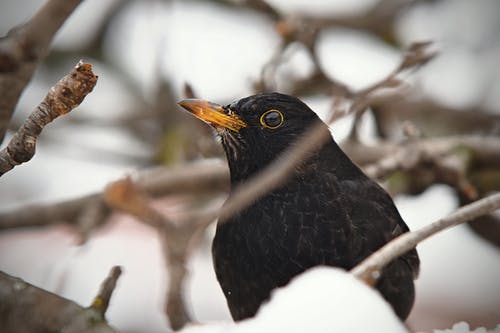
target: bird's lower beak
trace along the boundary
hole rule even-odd
[[[216,129],[219,130],[223,128],[238,132],[242,128],[248,126],[245,122],[239,118],[239,116],[229,111],[228,112],[220,105],[199,99],[187,99],[177,103],[182,107],[191,113],[196,117],[211,125]]]

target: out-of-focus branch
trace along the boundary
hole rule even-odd
[[[89,195],[90,199],[75,211],[75,215],[74,220],[66,220],[66,223],[75,221],[74,222],[77,226],[79,238],[78,242],[80,245],[86,243],[90,234],[105,222],[110,212],[109,208],[102,199],[102,195]],[[65,221],[64,219],[60,219],[57,221]]]
[[[150,205],[150,199],[144,191],[134,184],[134,182],[129,177],[108,184],[104,192],[104,197],[106,202],[109,206],[127,213],[138,218],[145,223],[155,228],[161,229],[165,228],[170,231],[175,228],[175,224]]]
[[[208,0],[211,1],[237,7],[252,9],[260,13],[269,17],[274,21],[278,23],[278,31],[287,32],[287,37],[294,34],[297,35],[306,30],[317,30],[329,27],[340,27],[365,31],[377,35],[382,39],[394,42],[396,38],[395,33],[395,26],[397,19],[401,13],[413,5],[417,1],[381,0],[375,3],[374,6],[363,12],[344,15],[330,15],[327,17],[320,15],[313,16],[300,13],[295,13],[291,16],[295,22],[292,26],[285,28],[289,23],[286,16],[268,3],[262,0]]]
[[[386,180],[387,189],[393,194],[401,193],[416,194],[420,193],[433,184],[445,184],[451,186],[463,200],[462,204],[466,204],[499,188],[500,180],[500,173],[495,171],[495,163],[500,157],[500,138],[493,136],[452,136],[440,138],[414,139],[399,144],[393,143],[382,143],[381,145],[365,147],[361,144],[352,143],[346,146],[348,154],[353,157],[364,156],[367,151],[373,156],[365,156],[363,168],[368,176],[375,179]],[[378,153],[380,157],[376,162],[365,164]],[[486,185],[482,178],[484,173],[487,177]],[[486,226],[483,222],[480,226]]]
[[[377,134],[384,139],[396,139],[400,136],[401,130],[401,123],[405,121],[409,121],[419,128],[424,137],[436,137],[477,134],[489,135],[498,134],[498,130],[500,122],[500,115],[493,112],[489,112],[484,107],[476,106],[468,106],[460,108],[447,106],[429,98],[424,98],[414,95],[418,94],[406,94],[390,99],[374,99],[371,105],[372,112],[375,118],[377,129]]]
[[[92,194],[78,198],[54,203],[35,205],[27,205],[11,211],[4,212],[0,214],[0,229],[1,229],[48,226],[61,223],[66,223],[73,224],[77,223],[79,215],[82,211],[89,203],[100,199],[100,194]]]
[[[357,141],[359,124],[362,115],[371,105],[377,98],[381,91],[390,90],[391,96],[385,96],[385,100],[390,100],[399,95],[393,91],[399,91],[403,85],[403,81],[398,78],[402,73],[416,69],[430,61],[437,53],[429,49],[431,42],[415,42],[408,47],[403,56],[398,66],[382,79],[363,89],[358,91],[354,91],[343,85],[339,87],[339,83],[333,80],[329,80],[331,83],[331,94],[333,98],[332,105],[332,112],[329,121],[332,122],[339,118],[343,117],[350,114],[354,114],[354,120],[349,137],[350,140]],[[339,99],[349,98],[351,102],[348,108],[340,109],[335,106],[339,103]],[[318,70],[322,71],[318,61],[316,61]],[[326,77],[326,73],[322,74]]]
[[[96,311],[100,315],[101,319],[104,319],[105,313],[107,311],[111,297],[116,287],[117,282],[122,272],[122,268],[118,266],[114,266],[109,273],[107,277],[102,283],[99,291],[97,295],[94,299],[90,307]]]
[[[308,78],[289,83],[290,94],[297,95],[313,91],[317,93],[321,91],[336,97],[351,98],[353,102],[351,108],[356,109],[354,113],[362,112],[369,105],[370,99],[366,98],[374,92],[384,88],[393,88],[398,86],[401,82],[395,77],[403,71],[424,64],[433,57],[435,53],[430,53],[426,48],[431,43],[425,42],[412,44],[408,49],[400,65],[383,80],[367,88],[357,92],[352,91],[345,85],[330,77],[323,71],[316,50],[316,46],[319,34],[322,29],[333,26],[340,26],[355,29],[359,29],[380,35],[383,39],[395,41],[394,26],[397,18],[403,10],[407,9],[414,2],[409,2],[394,0],[380,0],[369,10],[363,13],[348,16],[324,18],[320,16],[315,17],[298,13],[291,15],[284,15],[263,0],[231,1],[226,0],[221,2],[245,8],[257,9],[261,13],[268,15],[274,20],[276,31],[280,36],[282,40],[279,47],[273,56],[263,68],[260,80],[253,85],[257,91],[264,91],[275,90],[274,77],[277,68],[284,60],[283,54],[294,41],[301,44],[309,51],[314,67],[313,74]]]
[[[358,265],[351,270],[351,273],[371,285],[375,282],[380,275],[379,272],[389,263],[396,258],[417,246],[420,242],[437,233],[447,228],[461,224],[472,220],[480,216],[491,213],[500,208],[500,192],[487,197],[460,208],[448,216],[420,229],[400,235],[364,260]]]
[[[390,173],[399,169],[404,163],[398,155],[406,150],[418,149],[423,151],[428,155],[432,155],[436,156],[444,154],[455,148],[462,148],[470,150],[476,162],[481,164],[489,162],[495,162],[500,156],[500,137],[496,136],[466,135],[461,136],[455,136],[428,138],[419,139],[407,145],[402,145],[396,142],[382,140],[375,145],[369,145],[358,142],[347,141],[342,146],[343,149],[351,159],[363,167],[366,173],[373,178],[382,178]],[[417,148],[413,148],[416,144]]]
[[[97,82],[97,78],[92,71],[91,65],[80,62],[76,66],[68,75],[63,78],[51,89],[44,99],[29,116],[22,126],[15,134],[6,147],[0,151],[0,176],[9,171],[16,166],[22,163],[29,161],[35,154],[36,142],[38,137],[45,126],[56,118],[71,111],[81,103],[87,94],[91,92]]]
[[[82,0],[51,0],[46,2],[32,18],[25,25],[11,30],[7,36],[0,39],[0,143],[2,142],[9,122],[21,93],[31,78],[34,71],[41,60],[47,55],[52,39],[61,26]]]
[[[126,178],[109,184],[105,191],[105,198],[107,203],[112,207],[125,212],[135,217],[141,221],[154,227],[158,232],[162,245],[168,273],[169,275],[169,285],[166,297],[165,308],[166,315],[170,322],[171,326],[174,330],[179,330],[187,323],[192,321],[188,312],[183,296],[183,285],[185,276],[187,272],[186,265],[190,240],[196,232],[196,226],[188,223],[182,224],[176,224],[156,209],[151,204],[151,199],[139,187],[134,184],[130,178]]]
[[[391,174],[396,171],[405,171],[416,167],[420,164],[439,159],[450,153],[455,149],[460,148],[465,148],[473,150],[479,154],[486,155],[490,157],[494,154],[500,157],[500,148],[496,148],[500,143],[500,139],[496,137],[466,136],[458,137],[450,137],[410,140],[409,142],[400,144],[387,144],[386,149],[386,153],[373,163],[364,166],[363,169],[368,176],[375,179],[381,179]]]
[[[107,325],[103,318],[99,316],[93,308],[84,308],[69,300],[29,284],[20,279],[12,277],[0,271],[0,293],[1,297],[0,314],[0,332],[35,332],[100,333],[112,333],[117,331]]]
[[[172,194],[193,193],[208,193],[228,191],[229,178],[227,165],[219,160],[206,160],[194,162],[171,168],[159,167],[143,170],[132,176],[136,183],[150,195],[155,197]],[[27,206],[7,212],[0,213],[0,229],[27,227],[36,227],[64,223],[76,225],[84,235],[97,226],[102,224],[108,215],[109,210],[100,193],[94,193],[82,197],[61,202]]]
[[[383,89],[391,89],[400,87],[402,85],[402,81],[397,77],[402,73],[409,70],[413,70],[427,63],[436,56],[436,52],[429,49],[433,42],[423,41],[425,42],[416,42],[411,44],[405,52],[398,66],[383,79],[359,91],[354,94],[354,101],[352,107],[352,113],[358,114],[369,106],[373,100],[370,98],[373,94],[378,92]]]

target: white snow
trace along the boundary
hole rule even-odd
[[[294,279],[288,286],[275,291],[270,302],[262,306],[256,317],[236,324],[225,322],[193,326],[183,329],[182,333],[226,332],[242,333],[251,332],[286,332],[290,333],[299,332],[363,332],[407,332],[406,328],[394,313],[388,303],[373,289],[343,270],[330,267],[319,267],[310,270]]]
[[[487,329],[483,327],[479,327],[473,330],[472,331],[468,323],[464,322],[460,322],[455,324],[454,324],[451,329],[438,330],[434,330],[433,333],[499,333],[500,331],[500,324],[495,328],[492,330],[487,330]]]

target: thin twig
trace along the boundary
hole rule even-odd
[[[105,317],[105,312],[107,311],[111,297],[116,287],[117,282],[122,272],[121,266],[114,266],[110,271],[107,277],[103,282],[97,295],[94,299],[90,307],[91,308],[98,312],[103,320]]]
[[[44,127],[58,117],[71,111],[81,103],[87,94],[91,92],[97,82],[97,78],[92,71],[91,65],[86,63],[79,62],[69,74],[63,78],[51,89],[44,99],[29,116],[21,127],[15,134],[6,147],[0,151],[0,176],[6,173],[19,164],[29,161],[35,155],[36,141]]]
[[[427,238],[447,228],[461,224],[472,220],[478,217],[495,211],[500,208],[500,193],[496,193],[460,208],[453,213],[429,225],[417,230],[403,234],[389,242],[377,251],[365,259],[350,271],[354,275],[371,285],[376,281],[382,268],[393,260],[414,248],[421,242]]]

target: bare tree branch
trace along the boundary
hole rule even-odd
[[[104,319],[96,315],[95,309],[90,308],[84,308],[69,300],[29,284],[21,279],[12,277],[0,271],[0,293],[1,297],[0,310],[0,331],[12,333],[49,332],[86,333],[112,333],[116,331],[105,323]]]
[[[81,103],[87,94],[91,92],[97,82],[97,78],[92,71],[91,65],[80,62],[76,66],[70,73],[59,81],[49,92],[44,99],[35,109],[14,136],[6,147],[0,151],[0,176],[6,173],[19,164],[29,161],[35,155],[36,140],[45,126],[56,118],[71,111]]]
[[[61,26],[82,0],[51,0],[46,2],[32,18],[24,25],[15,29],[11,30],[7,36],[0,39],[0,143],[2,142],[10,119],[21,93],[31,78],[34,71],[41,60],[47,55],[52,39]]]
[[[461,224],[472,220],[478,217],[495,211],[500,208],[500,192],[487,197],[460,208],[448,216],[420,229],[400,235],[364,260],[358,265],[351,270],[351,273],[371,285],[377,280],[383,267],[396,258],[417,246],[420,242],[433,235],[447,228]]]

